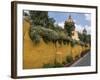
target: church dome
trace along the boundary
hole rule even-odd
[[[87,32],[87,31],[84,27],[83,32],[85,35]]]
[[[73,19],[72,18],[70,14],[68,18],[66,21],[68,23],[74,23]]]

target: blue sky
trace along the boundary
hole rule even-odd
[[[49,17],[50,17],[54,18],[56,22],[54,22],[62,27],[64,26],[65,19],[66,20],[67,20],[69,16],[70,15],[71,15],[75,23],[76,27],[76,31],[82,32],[83,29],[86,28],[88,33],[90,34],[91,32],[91,28],[90,30],[91,24],[91,14],[87,13],[79,13],[65,12],[54,12],[50,11],[52,12],[48,12]]]

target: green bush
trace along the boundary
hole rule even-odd
[[[61,63],[64,65],[66,65],[67,64],[65,60],[64,62]]]
[[[69,63],[73,62],[73,57],[70,55],[69,54],[66,58],[67,63]]]
[[[52,42],[56,41],[58,39],[58,35],[56,31],[48,29],[45,31],[44,30],[44,35],[42,35],[42,37],[43,39],[48,41],[49,43],[51,41]]]
[[[79,44],[83,47],[84,46],[84,42],[80,41],[79,40]]]
[[[53,64],[47,63],[49,64],[45,64],[44,63],[43,68],[53,68],[55,66]]]
[[[72,40],[70,37],[67,37],[65,40],[68,45]]]
[[[85,42],[85,47],[89,47],[88,46]]]
[[[29,31],[30,38],[32,39],[32,41],[34,41],[35,42],[35,40],[37,40],[37,37],[38,37],[38,39],[40,39],[40,37],[43,38],[44,42],[46,42],[47,43],[51,41],[53,42],[58,39],[58,35],[56,31],[46,28],[40,26],[31,27]],[[36,41],[37,43],[38,41]],[[36,39],[35,38],[36,38]]]
[[[41,38],[43,39],[45,43],[47,43],[52,42],[56,44],[57,41],[60,45],[64,44],[64,45],[70,42],[71,42],[72,46],[74,43],[74,42],[70,37],[66,36],[68,35],[64,32],[65,31],[58,28],[54,30],[50,29],[51,28],[47,28],[40,26],[31,26],[30,30],[29,31],[30,39],[31,37],[32,41],[36,42],[34,43],[39,43]]]
[[[58,62],[57,61],[54,65],[54,67],[64,67],[64,65]]]
[[[71,46],[73,47],[79,43],[75,40],[71,40]]]
[[[35,31],[31,32],[30,33],[30,37],[32,41],[36,44],[38,44],[40,42],[41,38],[41,36]]]
[[[60,45],[68,43],[66,42],[67,36],[64,32],[65,31],[57,31],[58,35],[58,40],[57,40]]]
[[[67,41],[65,40],[63,40],[63,44],[66,45],[67,43]]]

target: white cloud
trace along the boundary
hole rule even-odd
[[[24,10],[25,13],[29,14],[29,11],[28,10]]]
[[[64,22],[62,22],[58,23],[59,26],[63,28],[64,28]]]
[[[85,19],[88,21],[92,20],[91,19],[91,15],[89,14],[83,14],[85,15]]]
[[[74,20],[74,23],[78,23],[77,22],[74,18],[73,22]]]
[[[75,24],[75,30],[81,33],[82,33],[82,32],[84,28],[82,25],[79,25]]]
[[[87,34],[90,34],[91,32],[91,27],[87,25],[84,26],[75,24],[75,28],[77,32],[78,30],[81,34],[84,28],[87,30]]]

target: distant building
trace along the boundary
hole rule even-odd
[[[84,28],[83,30],[83,34],[87,34],[87,30]]]
[[[79,41],[79,38],[78,33],[75,29],[75,23],[72,18],[70,14],[69,18],[64,22],[67,24],[71,24],[73,27],[72,34],[71,35],[72,39]]]

